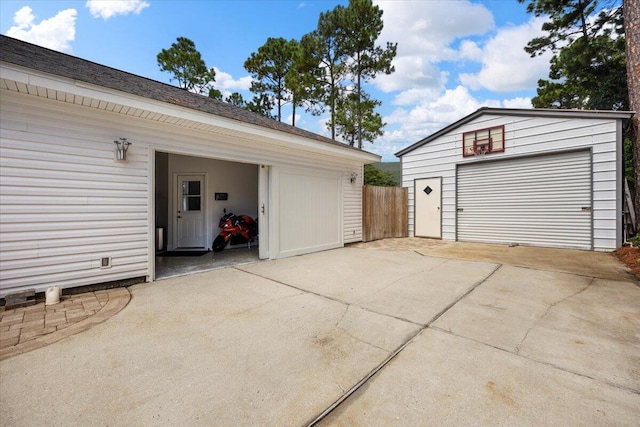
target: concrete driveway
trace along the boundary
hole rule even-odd
[[[80,334],[0,363],[0,406],[3,425],[302,425],[317,421],[323,425],[636,425],[640,415],[640,286],[611,255],[588,252],[435,242],[418,239],[398,239],[302,256],[223,269],[131,287],[132,299],[126,308],[106,322]]]

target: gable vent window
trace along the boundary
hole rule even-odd
[[[500,126],[467,132],[463,133],[463,157],[475,156],[499,152],[504,152],[504,125]]]

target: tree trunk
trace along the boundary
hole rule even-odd
[[[296,112],[296,107],[297,101],[295,95],[292,98],[292,126],[294,127],[297,125],[295,124],[296,118],[295,119]]]
[[[634,204],[636,216],[640,216],[640,0],[625,0],[623,4],[624,10],[624,19],[626,50],[627,72],[628,86],[630,109],[636,113],[632,119],[633,164],[634,166],[635,188]]]

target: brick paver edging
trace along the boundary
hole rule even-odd
[[[99,292],[101,297],[108,297],[106,303],[93,314],[77,322],[68,324],[68,326],[37,337],[28,341],[19,343],[8,347],[0,348],[0,360],[4,360],[14,356],[40,348],[89,329],[96,325],[105,321],[123,309],[129,302],[131,298],[130,292],[125,288],[115,288]]]

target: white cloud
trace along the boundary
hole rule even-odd
[[[127,15],[131,13],[140,14],[142,10],[150,6],[150,4],[142,0],[88,0],[86,3],[86,7],[88,7],[91,14],[94,18],[102,18],[106,20],[113,16],[120,15]]]
[[[396,70],[392,75],[380,75],[374,81],[375,85],[381,90],[388,93],[394,91],[419,87],[422,88],[428,87],[435,88],[439,88],[443,86],[447,79],[447,73],[440,70],[437,66],[420,56],[415,55],[396,58],[394,62]]]
[[[501,29],[484,45],[481,52],[482,62],[482,69],[477,73],[460,74],[459,78],[462,83],[474,90],[484,88],[496,92],[505,92],[521,90],[536,87],[538,79],[547,77],[549,69],[550,51],[533,59],[524,51],[524,47],[533,38],[542,35],[541,28],[544,18],[534,18],[525,24],[518,26],[512,26]]]
[[[396,96],[392,102],[393,105],[402,105],[400,106],[414,105],[422,103],[426,100],[433,99],[439,96],[442,91],[443,84],[437,87],[433,87],[415,88],[406,90],[401,92]]]
[[[7,30],[6,35],[18,39],[48,48],[55,50],[70,53],[72,49],[70,42],[75,39],[75,24],[77,13],[76,9],[67,9],[59,12],[53,17],[36,23],[32,9],[28,6],[24,6],[14,14],[14,25]]]
[[[533,108],[531,98],[527,97],[517,97],[515,98],[502,100],[502,106],[505,108],[528,109]]]
[[[251,95],[250,93],[248,100],[246,94],[241,92],[248,92],[252,81],[251,76],[242,77],[238,79],[234,79],[232,75],[226,72],[222,71],[218,67],[213,67],[216,73],[214,87],[222,92],[224,99],[234,92],[239,92],[242,94],[246,101],[250,101]]]
[[[447,48],[453,40],[467,36],[483,34],[490,30],[494,25],[493,15],[485,6],[467,1],[425,1],[403,2],[386,0],[375,2],[383,11],[384,28],[378,41],[387,41],[398,42],[399,49],[398,56],[430,54],[430,59],[440,59],[443,48]]]
[[[216,73],[215,80],[215,87],[222,91],[228,91],[249,90],[252,80],[251,76],[242,77],[238,79],[234,79],[231,74],[225,72],[216,67],[213,67]]]
[[[494,27],[493,15],[484,5],[474,4],[468,1],[426,1],[404,2],[384,0],[375,2],[383,11],[384,28],[379,38],[378,43],[398,42],[397,56],[394,61],[395,74],[378,76],[374,82],[377,87],[386,92],[428,86],[436,88],[441,87],[446,76],[435,64],[442,61],[458,59],[461,54],[451,46],[454,41],[468,36],[485,34]],[[465,55],[469,56],[473,54],[472,45],[466,45]]]
[[[493,99],[480,100],[474,97],[465,86],[458,86],[453,89],[445,90],[437,96],[426,98],[412,108],[399,108],[383,118],[387,125],[384,135],[376,140],[374,145],[364,148],[382,156],[387,161],[392,161],[396,158],[392,155],[410,145],[432,134],[482,107],[527,108],[532,108],[531,99],[522,97],[501,100]]]
[[[460,58],[470,60],[476,62],[481,62],[482,60],[483,52],[476,42],[469,40],[464,40],[460,43],[459,52]]]

